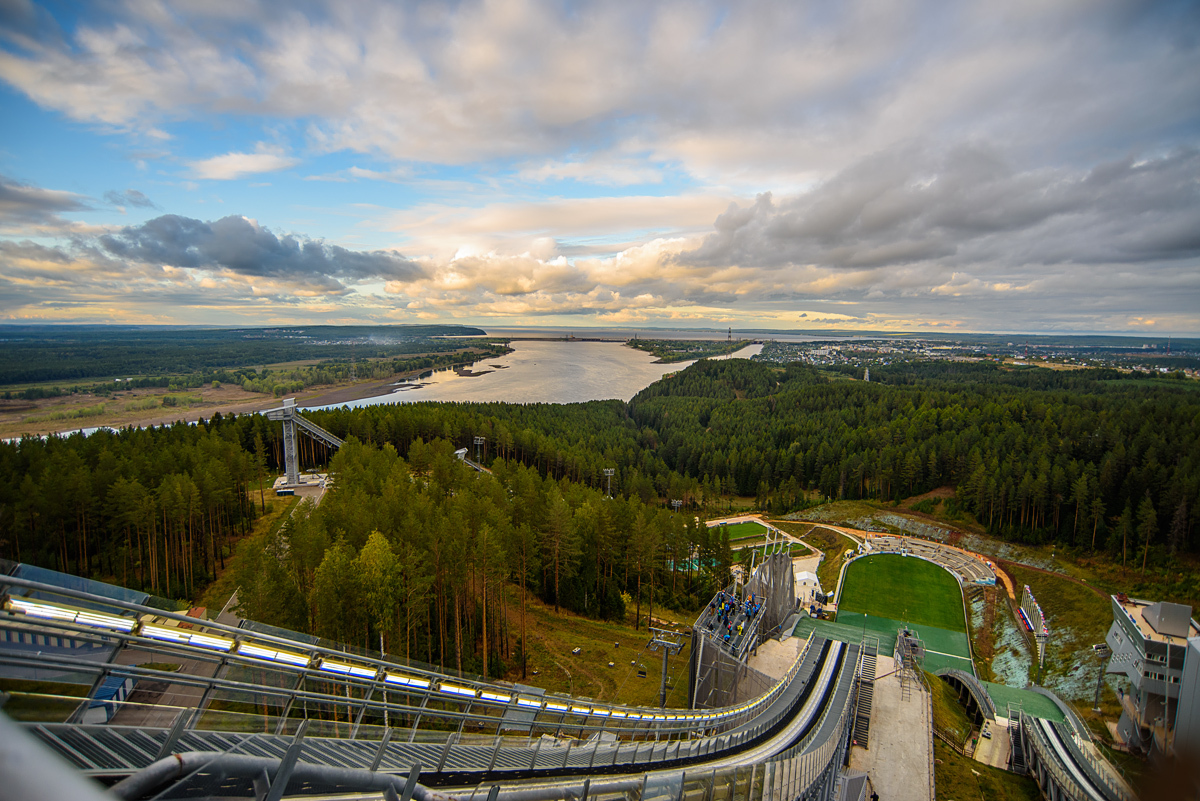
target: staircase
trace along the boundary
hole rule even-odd
[[[973,730],[962,747],[962,752],[965,757],[973,759],[979,735],[976,730]]]
[[[855,744],[865,749],[869,747],[869,732],[874,683],[877,665],[878,639],[871,637],[864,640],[857,679],[858,683],[857,699],[854,722],[853,739]]]
[[[1008,730],[1010,738],[1011,749],[1010,758],[1010,770],[1019,775],[1026,775],[1029,771],[1022,745],[1022,711],[1010,705]]]

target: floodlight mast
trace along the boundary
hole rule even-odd
[[[486,442],[486,438],[482,436],[474,436],[474,443],[476,451],[476,461],[482,464],[481,450]]]
[[[674,512],[678,512],[683,503],[682,500],[672,500],[670,503],[673,508]]]
[[[611,499],[612,498],[611,483],[612,476],[616,473],[614,468],[605,468],[601,470],[607,479],[607,497]]]
[[[680,652],[683,645],[682,636],[679,632],[653,627],[648,627],[651,634],[651,639],[648,646],[651,651],[662,650],[662,663],[660,687],[660,708],[665,708],[666,694],[666,682],[668,657]]]

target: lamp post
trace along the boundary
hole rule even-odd
[[[476,451],[476,461],[480,463],[482,462],[481,457],[481,450],[486,441],[485,437],[481,436],[474,436],[474,443]]]
[[[614,468],[604,468],[602,471],[607,480],[607,497],[612,498],[611,485],[612,476],[616,473]]]

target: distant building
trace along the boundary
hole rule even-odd
[[[1112,652],[1107,673],[1125,675],[1131,683],[1130,692],[1122,695],[1122,712],[1118,726],[1118,734],[1128,745],[1152,754],[1170,754],[1174,752],[1174,737],[1181,724],[1188,739],[1200,733],[1200,710],[1196,709],[1200,678],[1200,652],[1191,658],[1193,663],[1185,672],[1185,660],[1200,641],[1200,624],[1191,618],[1192,607],[1186,605],[1131,599],[1122,594],[1112,596],[1113,623],[1105,639]]]

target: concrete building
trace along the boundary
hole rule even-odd
[[[1188,673],[1188,682],[1185,687],[1185,658],[1189,649],[1189,639],[1200,637],[1200,624],[1191,618],[1191,607],[1167,602],[1154,603],[1119,594],[1112,596],[1113,622],[1105,640],[1113,652],[1107,668],[1108,673],[1125,675],[1131,683],[1130,691],[1122,695],[1122,713],[1118,726],[1118,735],[1131,747],[1153,754],[1169,754],[1173,752],[1173,741],[1181,711],[1181,699],[1194,709],[1200,666]],[[1193,725],[1192,712],[1182,715],[1190,737]]]

